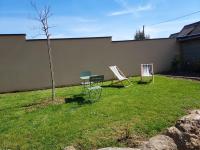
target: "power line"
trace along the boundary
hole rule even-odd
[[[181,16],[171,19],[160,22],[153,24],[152,24],[148,26],[153,26],[165,23],[175,21],[182,18],[190,16],[195,14],[200,13],[200,9],[199,11],[194,12]]]

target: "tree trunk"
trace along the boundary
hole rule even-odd
[[[54,75],[54,71],[52,57],[52,52],[51,54],[52,50],[51,49],[49,36],[47,36],[47,42],[48,52],[49,60],[49,64],[51,75],[51,79],[52,93],[52,100],[55,100],[55,86]]]
[[[50,41],[50,36],[49,32],[48,19],[51,15],[50,12],[50,7],[48,6],[44,7],[44,9],[39,11],[37,8],[37,6],[33,3],[31,3],[33,7],[36,11],[38,15],[38,18],[36,18],[42,25],[42,30],[45,34],[47,40],[46,42],[48,50],[49,63],[50,71],[50,77],[52,89],[52,100],[55,100],[55,85],[54,74],[54,70],[52,58],[52,51]]]

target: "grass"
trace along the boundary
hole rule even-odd
[[[70,103],[65,103],[53,105],[45,105],[39,108],[38,106],[51,97],[50,90],[44,90],[27,92],[0,94],[0,149],[18,149],[25,150],[38,149],[47,150],[62,149],[67,146],[74,145],[80,149],[92,149],[109,146],[125,146],[125,143],[119,141],[119,138],[126,134],[128,129],[128,134],[135,135],[142,137],[147,138],[164,131],[168,127],[174,124],[177,119],[186,113],[186,110],[191,109],[196,109],[200,108],[200,83],[198,82],[188,80],[167,78],[163,76],[155,76],[155,84],[139,84],[136,82],[140,79],[135,77],[131,79],[133,81],[133,85],[127,88],[113,88],[111,87],[103,88],[103,93],[100,100],[92,104],[86,103],[80,103],[75,101]],[[78,86],[73,87],[61,88],[56,89],[58,99],[63,100],[81,92],[81,88]],[[105,84],[109,84],[107,81]]]

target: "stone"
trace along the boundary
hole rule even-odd
[[[141,149],[133,148],[118,148],[112,147],[114,148],[110,147],[106,147],[108,148],[103,148],[98,150],[139,150]]]
[[[177,147],[173,139],[167,136],[163,135],[157,135],[157,136],[150,138],[150,139],[147,143],[142,146],[141,145],[141,150],[177,150]]]
[[[178,120],[174,127],[167,129],[167,131],[166,135],[167,135],[173,139],[177,145],[178,149],[183,150],[200,150],[200,110],[194,110],[190,112],[190,114],[185,116]]]
[[[200,116],[200,110],[193,110],[188,112],[190,113],[188,114],[199,114]]]
[[[77,150],[72,146],[67,146],[69,147],[65,147],[64,150]]]
[[[176,144],[178,149],[183,148],[183,145],[185,145],[184,142],[183,138],[183,134],[180,130],[175,127],[171,127],[167,129],[167,131],[166,135],[172,138]]]

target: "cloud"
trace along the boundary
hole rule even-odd
[[[50,37],[53,38],[66,38],[66,35],[64,34],[54,34]]]
[[[141,12],[152,10],[153,8],[151,4],[141,5],[140,5],[136,7],[131,7],[129,6],[125,3],[124,2],[121,6],[123,7],[123,10],[112,12],[107,15],[110,16],[117,16],[131,14],[135,14]]]
[[[55,29],[52,29],[56,31],[56,30],[62,33],[63,32],[70,33],[68,34],[74,33],[76,36],[79,32],[80,34],[87,33],[91,33],[99,30],[99,26],[97,26],[98,22],[98,20],[94,18],[86,18],[78,16],[56,16],[51,19],[50,23],[55,26]]]
[[[70,31],[78,33],[92,33],[100,30],[101,28],[100,27],[92,26],[86,25],[88,26],[77,27],[71,28]]]
[[[116,16],[130,14],[134,12],[131,10],[122,10],[124,11],[119,11],[113,12],[107,15],[110,16]]]
[[[128,8],[129,6],[127,0],[113,0],[121,6],[125,8]]]
[[[147,11],[152,9],[152,5],[150,4],[146,4],[148,5],[139,6],[136,8],[136,12]]]
[[[100,30],[98,26],[97,25],[97,20],[98,19],[79,16],[52,16],[49,20],[49,26],[51,26],[50,31],[52,38],[61,38],[73,36],[79,36],[85,34],[91,34],[96,32]],[[25,33],[27,34],[27,38],[44,38],[43,33],[41,29],[41,24],[37,21],[32,18],[34,17],[28,17],[24,16],[26,17],[18,17],[20,18],[14,17],[2,17],[0,21],[0,33],[10,34],[15,33]]]
[[[96,22],[97,20],[98,19],[93,19],[77,16],[53,16],[53,19],[56,20],[63,20],[61,21],[66,20],[68,20],[79,23],[87,23]]]

